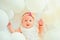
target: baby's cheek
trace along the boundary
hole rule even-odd
[[[22,24],[23,25],[25,25],[24,21]]]
[[[26,24],[26,22],[22,22],[22,25],[25,26]]]
[[[33,22],[29,25],[33,26]]]
[[[24,23],[24,27],[26,24],[27,23]]]
[[[33,21],[31,24],[33,25]]]

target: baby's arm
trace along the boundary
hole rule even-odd
[[[9,22],[7,26],[8,26],[8,28],[11,33],[16,32],[21,32],[22,33],[20,28],[16,29],[18,30],[13,29],[11,22]]]
[[[43,33],[43,20],[41,18],[38,22],[38,33],[41,34]]]
[[[9,30],[11,33],[15,32],[15,31],[12,26],[11,22],[9,22],[7,26]]]
[[[15,31],[18,32],[22,33],[21,28],[19,28]]]

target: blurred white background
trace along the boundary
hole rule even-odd
[[[35,13],[37,15],[34,17],[38,18],[35,20],[39,20],[41,17],[44,21],[44,26],[46,23],[48,27],[49,25],[49,27],[53,25],[54,27],[54,25],[57,26],[58,26],[59,23],[58,22],[59,22],[60,18],[60,10],[59,12],[60,8],[60,0],[0,0],[0,9],[2,9],[6,11],[8,14],[7,10],[11,11],[9,10],[12,9],[14,13],[14,17],[11,19],[9,20],[11,21],[14,28],[15,29],[19,27],[20,26],[21,16],[24,12],[29,11],[31,11]],[[57,25],[55,25],[55,21],[58,21],[57,23]],[[9,13],[9,15],[10,15],[10,14]],[[57,19],[58,20],[56,20],[56,19]],[[60,26],[60,25],[59,24],[59,26]]]

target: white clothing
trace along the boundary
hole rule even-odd
[[[25,36],[27,39],[28,40],[38,40],[39,38],[38,37],[37,26],[33,26],[33,27],[26,29],[28,28],[21,27],[22,32]]]
[[[22,33],[18,32],[16,32],[12,33],[12,37],[11,35],[12,39],[13,40],[26,40],[24,35]]]

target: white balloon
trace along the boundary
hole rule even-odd
[[[40,12],[44,9],[47,4],[48,1],[46,0],[26,0],[25,3],[26,3],[26,7],[31,11],[39,13]]]
[[[9,20],[8,16],[5,11],[0,9],[0,40],[11,40],[11,37],[10,32],[9,32],[7,27]]]
[[[3,5],[11,7],[15,12],[19,11],[20,12],[24,9],[25,5],[24,0],[5,0],[1,1],[2,3],[0,4],[4,4]]]
[[[11,40],[11,35],[6,31],[0,31],[0,40]]]
[[[6,10],[6,12],[10,20],[14,17],[14,13],[13,10]]]
[[[0,9],[0,31],[6,29],[7,24],[8,26],[9,19],[5,11],[4,11]]]
[[[42,14],[47,6],[48,1],[46,0],[27,0],[25,1],[26,5],[26,6],[30,11],[35,12],[36,16],[36,19],[39,20],[40,19]]]
[[[23,34],[16,32],[14,33],[12,33],[12,40],[26,40]]]
[[[5,6],[7,5],[1,5],[0,3],[0,9],[4,10],[7,14],[10,20],[14,17],[14,13],[13,9],[10,9],[12,8]]]

